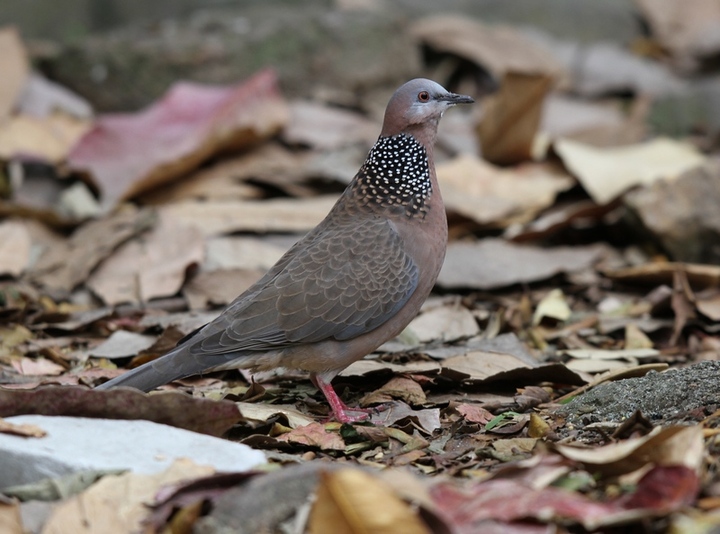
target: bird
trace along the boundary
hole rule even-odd
[[[380,135],[353,179],[321,223],[292,246],[266,274],[228,305],[217,318],[187,336],[166,354],[95,387],[100,391],[124,385],[147,392],[174,380],[208,372],[242,368],[255,372],[287,369],[307,371],[313,384],[324,394],[336,422],[349,423],[367,420],[370,410],[346,406],[330,383],[341,371],[399,334],[415,317],[434,286],[444,260],[448,235],[447,219],[435,171],[434,148],[439,122],[445,111],[454,105],[474,103],[470,96],[453,93],[431,80],[417,77],[396,89],[386,108]]]

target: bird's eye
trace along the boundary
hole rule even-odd
[[[430,96],[428,92],[426,91],[421,91],[418,95],[418,99],[422,102],[427,102],[430,100]]]

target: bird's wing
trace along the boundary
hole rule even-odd
[[[314,232],[287,253],[270,273],[244,295],[238,298],[221,317],[206,327],[197,340],[190,340],[190,353],[199,356],[205,355],[267,350],[302,343],[312,343],[327,339],[347,340],[374,329],[395,315],[409,299],[417,286],[419,274],[415,261],[403,250],[402,240],[390,222],[380,219],[370,219],[356,224],[331,227],[325,231]]]

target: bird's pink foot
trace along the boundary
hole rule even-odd
[[[386,406],[381,406],[370,408],[351,408],[344,404],[335,391],[331,384],[318,376],[312,376],[311,379],[314,384],[325,396],[330,406],[335,420],[342,423],[350,423],[366,421],[370,420],[370,415],[387,408]]]

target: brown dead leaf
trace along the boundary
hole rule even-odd
[[[560,289],[556,288],[551,290],[538,304],[533,315],[533,324],[538,326],[545,317],[559,322],[567,321],[570,317],[572,312],[564,294]]]
[[[691,287],[695,290],[720,287],[720,266],[684,263],[664,262],[655,262],[636,266],[618,269],[610,269],[603,271],[603,274],[616,281],[623,283],[632,283],[656,286],[663,285],[672,285],[675,272],[680,271],[685,274]]]
[[[500,79],[508,71],[531,74],[541,73],[556,77],[564,76],[563,68],[551,54],[538,46],[517,29],[499,25],[489,26],[468,18],[454,15],[440,15],[425,18],[415,23],[410,30],[413,35],[434,50],[455,55],[472,62],[491,73],[496,79]]]
[[[44,386],[31,390],[11,390],[0,387],[0,417],[28,414],[53,415],[60,415],[117,419],[142,419],[219,437],[242,418],[235,404],[229,401],[216,401],[200,398],[196,398],[176,392],[158,393],[149,395],[132,388],[119,388],[107,391],[95,391],[81,386]]]
[[[86,120],[76,118],[62,112],[55,112],[44,117],[39,117],[27,115],[17,115],[6,120],[0,127],[0,159],[11,159],[20,157],[43,161],[48,163],[57,164],[65,160],[72,148],[88,131],[91,127],[91,123]]]
[[[325,425],[315,422],[306,425],[297,427],[292,430],[277,437],[278,441],[317,447],[323,450],[344,450],[346,445],[338,433],[326,430]]]
[[[580,448],[567,445],[553,445],[554,449],[566,458],[583,463],[590,469],[601,472],[606,476],[615,476],[635,471],[644,467],[650,463],[665,466],[684,466],[692,470],[698,470],[702,464],[704,455],[703,433],[701,425],[687,426],[657,427],[648,435],[597,448]]]
[[[652,102],[651,97],[642,94],[635,97],[628,113],[622,114],[618,106],[611,106],[593,103],[581,100],[571,100],[564,98],[550,98],[551,103],[544,108],[540,136],[536,139],[535,156],[542,154],[542,145],[547,135],[548,144],[552,138],[563,137],[597,147],[617,147],[640,143],[648,137],[648,118]],[[604,116],[601,120],[600,115]]]
[[[364,396],[359,403],[363,407],[388,402],[394,399],[400,399],[413,406],[419,406],[425,404],[427,400],[424,392],[421,386],[416,381],[406,377],[399,376],[393,378],[380,388]]]
[[[173,296],[182,288],[188,268],[201,264],[204,258],[204,240],[201,232],[195,228],[176,223],[166,218],[161,218],[159,224],[141,237],[124,243],[92,273],[87,282],[87,286],[107,304],[147,302],[153,298]]]
[[[616,148],[600,148],[565,139],[555,141],[554,147],[566,166],[578,179],[585,190],[597,204],[607,204],[634,186],[649,184],[660,179],[675,179],[684,172],[701,165],[706,161],[705,157],[689,144],[665,138],[658,138],[641,144]]]
[[[109,217],[88,222],[75,231],[69,239],[58,242],[46,250],[34,267],[31,278],[43,286],[58,290],[69,291],[88,279],[90,273],[99,263],[110,255],[121,244],[152,227],[155,223],[155,217],[152,211],[141,210],[128,206]]]
[[[484,225],[506,226],[510,220],[527,220],[553,203],[557,194],[572,187],[574,180],[566,174],[562,174],[542,164],[530,164],[509,169],[502,169],[492,165],[475,156],[462,155],[452,160],[437,165],[437,173],[447,209]]]
[[[2,74],[3,81],[0,85],[0,124],[8,116],[15,106],[26,83],[30,72],[30,66],[26,51],[18,31],[14,26],[0,28],[0,70]],[[0,126],[0,132],[4,128]]]
[[[488,98],[481,121],[477,130],[480,140],[483,157],[493,163],[504,165],[526,161],[532,159],[533,146],[540,122],[545,98],[553,85],[553,77],[537,73],[533,74],[509,71],[504,74],[499,92]]]
[[[437,306],[422,313],[407,326],[422,344],[437,340],[448,342],[471,337],[479,333],[479,327],[471,311],[460,304],[449,306]]]
[[[589,199],[571,202],[557,202],[546,210],[539,216],[523,226],[516,225],[508,227],[502,236],[508,239],[518,243],[543,239],[552,236],[561,230],[570,226],[576,221],[591,222],[599,221],[608,213],[617,207],[615,203],[599,206]]]
[[[485,239],[476,243],[457,242],[449,244],[445,261],[438,280],[440,286],[447,288],[495,289],[519,283],[526,283],[538,281],[563,273],[573,272],[589,267],[603,255],[605,247],[601,245],[546,248],[514,244],[498,239]]]
[[[0,502],[0,532],[7,534],[24,534],[28,531],[24,527],[20,511],[20,502]]]
[[[466,421],[473,423],[485,424],[495,417],[492,413],[478,405],[474,404],[462,403],[455,407],[455,408],[463,417]]]
[[[9,422],[2,418],[0,418],[0,433],[26,437],[32,437],[39,438],[47,435],[47,432],[38,426],[30,424],[18,424]],[[0,532],[4,532],[1,528]]]
[[[12,361],[12,367],[17,373],[26,376],[55,376],[63,374],[66,371],[64,367],[44,358],[30,358],[24,357],[20,359]]]
[[[251,270],[245,269],[221,269],[216,271],[198,273],[188,283],[183,286],[183,293],[187,299],[191,309],[205,309],[212,307],[228,305],[236,296],[242,293],[265,274],[264,270],[255,269]]]
[[[25,223],[20,220],[7,220],[0,223],[0,275],[11,275],[17,277],[26,269],[30,260],[31,244],[32,246],[31,238]]]
[[[423,430],[428,434],[431,434],[441,427],[440,420],[440,412],[439,408],[415,410],[402,401],[394,401],[387,404],[385,409],[378,413],[371,416],[371,422],[376,425],[388,427],[394,425],[406,418]]]
[[[95,357],[111,359],[118,358],[124,358],[137,355],[140,352],[152,346],[155,342],[157,338],[156,336],[145,335],[125,330],[117,330],[101,343],[88,351],[88,355]]]
[[[203,202],[181,202],[159,207],[161,218],[171,219],[185,226],[197,228],[206,236],[212,236],[227,233],[244,231],[249,232],[305,232],[315,227],[330,210],[337,200],[337,196],[330,195],[304,199],[291,199],[281,198],[262,201],[243,201],[225,202],[221,201]]]
[[[696,295],[696,307],[700,313],[709,319],[716,322],[720,322],[720,293],[708,296],[704,296]]]
[[[385,483],[369,474],[357,469],[342,469],[337,471],[321,473],[317,495],[309,518],[309,533],[314,534],[346,534],[364,532],[382,534],[394,534],[400,532],[411,534],[430,534],[430,530],[413,510],[396,495]]]
[[[289,427],[293,429],[306,426],[316,422],[314,419],[307,416],[298,411],[294,407],[279,405],[275,405],[245,402],[237,402],[236,404],[242,416],[246,419],[257,421],[266,422],[272,417],[281,413],[287,419]]]
[[[146,504],[153,502],[155,495],[161,487],[185,480],[207,476],[214,472],[210,466],[199,466],[186,459],[180,459],[164,472],[152,475],[130,473],[114,476],[106,476],[82,493],[64,501],[57,506],[44,526],[43,532],[55,534],[88,534],[101,532],[111,534],[143,531],[142,521],[149,516],[150,510]]]
[[[75,147],[69,157],[69,164],[75,170],[88,172],[101,193],[102,205],[107,211],[118,202],[175,179],[198,165],[213,154],[226,149],[246,147],[275,134],[287,122],[287,109],[279,90],[276,76],[272,70],[264,70],[239,85],[224,87],[211,87],[187,82],[174,85],[159,102],[136,114],[115,114],[99,118],[95,126]]]
[[[373,145],[377,137],[378,125],[356,113],[317,102],[307,101],[295,101],[290,104],[290,118],[288,124],[283,131],[282,137],[284,141],[292,145],[299,144],[322,150],[336,150],[342,147],[358,143],[369,146]]]
[[[668,0],[636,0],[636,3],[647,20],[653,32],[663,47],[683,59],[687,59],[693,56],[711,56],[720,51],[720,5],[713,0],[687,0],[681,4]]]

